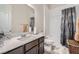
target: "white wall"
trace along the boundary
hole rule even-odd
[[[52,35],[53,39],[57,40],[61,39],[60,38],[61,29],[60,31],[61,21],[61,12],[59,11],[54,11],[49,13],[51,14],[48,16],[50,16],[49,27],[49,34]]]
[[[47,5],[44,5],[44,18],[45,22],[44,20],[45,25],[44,30],[45,28],[44,32],[45,30],[45,36],[48,36],[49,34],[49,9]]]
[[[24,4],[19,4],[17,5],[12,5],[12,31],[15,32],[20,32],[21,30],[22,23],[23,24],[28,24],[29,26],[29,22],[31,15],[32,17],[32,13],[35,11],[28,6]]]
[[[55,40],[60,42],[61,29],[61,10],[67,8],[71,7],[76,6],[77,16],[78,18],[79,16],[79,6],[77,5],[62,5],[62,6],[54,8],[52,8],[48,11],[50,11],[49,14],[49,20],[50,18],[49,23],[49,34],[52,35],[53,39],[55,39]]]

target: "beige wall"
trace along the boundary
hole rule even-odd
[[[37,29],[37,33],[45,31],[44,30],[44,9],[42,4],[35,4],[31,5],[33,6],[35,13],[35,25]]]
[[[29,21],[31,16],[32,16],[33,11],[34,12],[29,6],[22,4],[24,5],[20,4],[18,5],[12,5],[12,31],[15,32],[20,32],[21,30],[22,23],[23,24],[28,24],[29,26]]]

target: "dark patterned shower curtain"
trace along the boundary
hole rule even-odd
[[[67,38],[68,39],[74,39],[74,36],[76,27],[75,23],[76,25],[76,12],[75,7],[70,7],[72,8],[69,8],[62,10],[62,14],[61,25],[61,43],[62,45],[66,45]]]

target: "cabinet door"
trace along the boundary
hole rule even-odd
[[[37,45],[38,45],[38,39],[36,40],[31,42],[23,46],[25,46],[25,51],[26,51]]]
[[[39,54],[43,54],[44,52],[44,42],[43,42],[39,44]]]
[[[28,54],[38,54],[38,45],[32,48],[32,49],[25,53]]]
[[[18,48],[14,50],[7,53],[8,54],[24,54],[24,52],[23,47],[19,47],[21,48]]]

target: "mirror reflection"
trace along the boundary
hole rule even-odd
[[[9,5],[3,4],[1,5],[0,3],[0,36],[1,38],[4,34],[9,33],[19,33],[32,32],[34,31],[35,18],[34,17],[34,9],[29,6],[25,4],[17,4]]]

